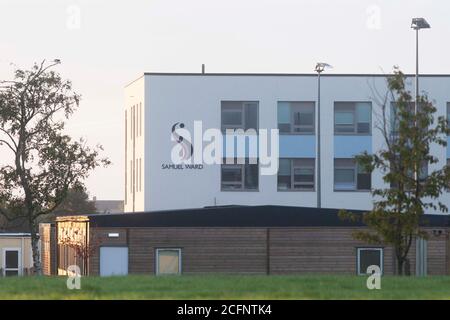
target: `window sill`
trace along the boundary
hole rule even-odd
[[[315,136],[315,133],[303,133],[293,132],[289,133],[283,132],[284,133],[280,132],[279,131],[279,135],[282,136],[287,136],[292,135],[296,136],[300,135],[301,136]]]
[[[333,192],[352,192],[365,193],[369,193],[372,191],[370,190],[349,190],[337,189],[333,189]]]
[[[372,136],[372,134],[370,133],[366,134],[358,133],[336,133],[335,131],[334,136]]]
[[[219,191],[224,192],[259,192],[259,189],[236,189],[232,190],[228,189],[222,189]]]

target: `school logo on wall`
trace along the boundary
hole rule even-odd
[[[170,153],[171,162],[162,164],[161,169],[203,169],[205,165],[222,165],[224,159],[228,159],[227,164],[233,164],[240,160],[248,158],[250,164],[254,164],[258,163],[261,170],[261,175],[276,175],[278,171],[279,145],[279,134],[278,129],[267,129],[261,128],[257,130],[250,128],[244,131],[242,128],[234,129],[227,129],[223,135],[221,128],[208,128],[204,131],[202,121],[194,121],[193,125],[192,132],[186,128],[185,124],[181,122],[176,122],[171,126],[170,139],[173,143]]]
[[[187,160],[191,158],[193,154],[193,146],[191,142],[187,140],[181,135],[176,132],[178,128],[182,129],[185,127],[184,123],[176,122],[172,127],[172,140],[181,145],[181,149],[179,150],[179,154],[180,160]]]
[[[203,169],[203,164],[192,164],[188,163],[191,159],[193,157],[194,149],[192,142],[190,140],[190,135],[188,138],[188,132],[185,128],[185,124],[181,122],[177,122],[171,126],[171,140],[176,142],[176,144],[172,150],[172,160],[176,157],[176,162],[168,164],[162,164],[161,167],[163,169]],[[183,135],[184,132],[187,135]]]

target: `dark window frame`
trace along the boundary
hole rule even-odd
[[[352,136],[356,135],[359,136],[372,136],[372,114],[373,110],[371,101],[334,101],[333,117],[334,135],[343,135],[348,136],[348,135]],[[341,112],[345,111],[353,113],[353,121],[351,125],[346,125],[353,130],[349,131],[338,131],[339,125],[336,124],[336,114],[340,112],[336,110],[342,107]],[[364,104],[369,104],[370,109],[369,114],[369,118],[370,116],[369,122],[359,121],[358,116],[357,104]],[[359,132],[358,124],[368,124],[368,132]]]
[[[316,192],[316,169],[315,158],[279,158],[279,160],[288,160],[290,163],[290,187],[285,189],[280,187],[279,181],[280,176],[279,172],[277,175],[277,191],[284,192],[286,191],[301,192],[307,191],[312,192]],[[312,169],[313,180],[312,184],[308,183],[296,182],[295,179],[295,169]],[[303,185],[312,185],[312,188],[305,188],[303,187],[295,188],[296,185],[300,186]],[[306,164],[300,164],[302,160]],[[308,164],[305,162],[312,162],[312,164]],[[297,164],[295,163],[298,159]]]
[[[316,129],[316,110],[315,101],[286,101],[277,101],[277,124],[279,131],[279,135],[315,135]],[[305,106],[299,105],[294,105],[295,103],[302,104],[311,104],[312,116],[312,125],[295,125],[295,116],[296,110],[300,109]],[[289,103],[289,115],[290,119],[289,126],[289,130],[288,132],[280,130],[280,124],[285,124],[279,122],[278,113],[281,103]],[[295,128],[304,129],[310,128],[310,131],[295,131]]]
[[[183,271],[182,264],[182,254],[183,248],[179,247],[158,247],[156,248],[155,249],[155,275],[160,276],[175,276],[182,275]],[[159,255],[160,251],[174,251],[178,252],[178,273],[174,274],[164,273],[161,274],[159,268]]]
[[[380,266],[381,275],[385,274],[384,273],[384,247],[370,247],[364,246],[366,247],[357,247],[356,250],[356,271],[357,275],[366,276],[368,275],[366,271],[368,270],[364,270],[362,273],[361,266],[361,257],[360,255],[361,251],[365,250],[370,251],[379,251],[380,253],[380,262],[379,266]]]
[[[233,164],[228,164],[224,158],[221,165],[220,170],[220,177],[221,191],[226,192],[259,192],[259,185],[260,179],[259,177],[260,173],[260,168],[258,159],[256,163],[250,163],[249,158],[245,158],[245,163],[238,163],[236,158],[233,160]],[[239,169],[240,171],[241,178],[240,182],[228,182],[224,183],[223,178],[223,170],[228,168]],[[249,170],[250,166],[254,166],[257,165],[257,177],[256,188],[246,188],[246,171]],[[227,188],[223,186],[229,186],[236,185],[240,183],[240,187],[236,188]]]
[[[226,130],[237,130],[241,129],[245,131],[253,129],[258,133],[259,125],[259,101],[255,101],[249,100],[250,101],[232,100],[221,100],[221,114],[220,112],[221,119],[220,121],[221,125],[221,129],[222,133],[226,133]],[[235,110],[240,109],[241,118],[241,122],[239,125],[227,124],[223,124],[223,112],[231,112],[232,106],[227,106],[223,104],[230,103],[240,104],[240,106],[234,106]],[[256,105],[256,117],[255,121],[256,125],[256,128],[245,128],[248,126],[246,116],[247,107],[251,105]]]
[[[372,176],[370,172],[364,172],[364,171],[361,165],[357,163],[357,161],[353,158],[334,158],[333,169],[333,190],[337,192],[344,192],[348,191],[353,192],[370,192],[372,187]],[[336,188],[336,170],[353,170],[353,176],[354,188]],[[370,180],[370,189],[364,188],[359,187],[358,179],[361,178],[360,175],[368,175]],[[349,162],[346,164],[342,164],[336,165],[341,160]]]

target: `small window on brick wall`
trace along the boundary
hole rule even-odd
[[[181,258],[181,248],[160,248],[156,250],[156,275],[177,275],[181,274],[181,265],[182,267]]]
[[[383,248],[357,248],[357,275],[367,275],[367,269],[371,266],[375,265],[379,267],[382,275],[383,273]]]

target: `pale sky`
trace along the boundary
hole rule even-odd
[[[425,17],[433,29],[421,31],[420,40],[421,44],[420,71],[424,73],[450,73],[450,0],[196,0],[51,0],[0,0],[0,79],[10,79],[13,68],[11,63],[28,68],[36,61],[58,58],[63,61],[57,70],[65,77],[72,80],[75,90],[83,96],[79,111],[69,120],[68,131],[75,137],[85,137],[91,145],[102,144],[113,165],[105,169],[97,169],[87,181],[88,192],[99,199],[123,199],[124,161],[124,121],[123,117],[124,85],[146,71],[175,72],[200,72],[202,63],[206,64],[206,72],[251,72],[310,73],[317,61],[324,61],[333,65],[332,73],[378,73],[390,71],[393,65],[399,65],[403,71],[413,73],[415,64],[415,36],[410,27],[412,17]],[[0,161],[3,155],[4,149],[0,149]]]

